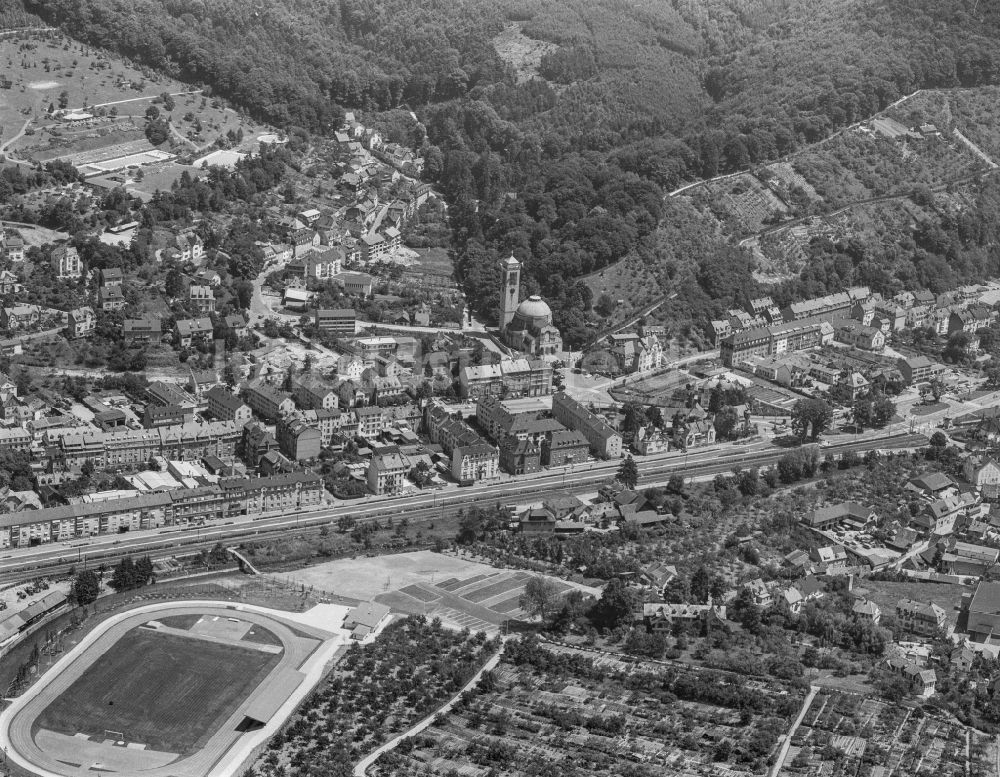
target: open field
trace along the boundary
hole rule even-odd
[[[477,574],[490,574],[498,571],[485,564],[429,551],[416,552],[338,560],[280,575],[303,584],[361,600],[368,600],[381,593],[424,582],[432,584],[436,580],[444,580],[450,577],[470,577]]]
[[[630,401],[637,401],[646,404],[669,405],[676,404],[675,392],[682,390],[685,384],[692,381],[691,376],[675,370],[669,370],[635,382],[625,383],[610,391],[612,397],[621,402]]]
[[[362,600],[374,599],[404,613],[433,615],[456,626],[492,632],[506,620],[526,617],[517,602],[531,573],[500,570],[485,564],[427,551],[392,555],[339,560],[281,575],[302,584]],[[561,592],[569,591],[570,584],[555,580]],[[583,589],[587,593],[599,595],[595,589]]]
[[[0,40],[0,61],[4,61],[4,75],[13,82],[11,89],[0,90],[0,146],[13,139],[12,149],[18,156],[47,159],[78,151],[91,150],[129,140],[145,141],[142,131],[145,111],[154,99],[165,92],[172,95],[176,105],[170,115],[181,150],[193,151],[207,147],[221,135],[242,130],[245,136],[240,148],[246,150],[257,149],[257,137],[267,129],[245,118],[211,98],[203,98],[193,87],[145,69],[134,67],[114,56],[55,34],[48,36],[21,37],[13,36]],[[58,108],[63,103],[68,110],[84,110],[95,115],[94,120],[70,126],[49,116],[49,105]]]
[[[200,748],[252,689],[256,687],[278,661],[277,655],[137,628],[127,633],[98,662],[47,708],[36,722],[36,727],[73,736],[81,734],[104,740],[105,730],[122,731],[128,741],[142,743],[151,749],[185,755]]]
[[[867,597],[878,604],[884,612],[895,612],[896,603],[903,598],[910,598],[916,601],[936,604],[944,610],[951,624],[955,625],[963,595],[972,592],[970,588],[959,584],[947,583],[903,582],[889,582],[865,580],[864,587],[869,591]]]
[[[505,28],[502,32],[493,39],[492,43],[499,57],[515,69],[518,82],[523,82],[537,76],[542,57],[546,54],[558,49],[558,45],[550,42],[532,39],[523,34],[520,25],[514,23]]]

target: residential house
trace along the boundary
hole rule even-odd
[[[406,485],[408,474],[411,468],[409,460],[396,449],[390,449],[374,454],[368,467],[367,480],[369,489],[376,495],[400,493]]]
[[[901,627],[911,633],[926,637],[932,637],[948,629],[948,622],[946,612],[935,603],[921,602],[906,598],[896,603],[896,615]]]
[[[853,616],[859,620],[865,620],[878,625],[881,618],[881,609],[875,602],[865,599],[860,599],[854,603],[852,610]]]
[[[821,565],[827,575],[840,575],[846,573],[850,565],[850,561],[846,549],[843,545],[833,545],[814,548],[810,554],[813,561]]]
[[[206,394],[208,412],[217,419],[234,421],[241,427],[252,420],[252,409],[238,397],[222,386],[214,386]]]
[[[24,289],[23,284],[21,284],[17,275],[9,270],[4,270],[0,272],[0,294],[7,296],[18,293]]]
[[[897,366],[907,386],[911,386],[917,383],[928,381],[935,375],[937,371],[934,364],[925,356],[920,355],[911,357],[901,358],[897,361]]]
[[[303,420],[294,416],[278,420],[276,427],[276,434],[281,452],[291,460],[296,461],[310,460],[318,457],[320,453],[322,444],[322,435],[319,429],[310,425]]]
[[[542,441],[542,463],[549,467],[558,467],[586,462],[589,454],[589,443],[586,437],[579,431],[565,430],[557,430],[546,436]]]
[[[484,441],[470,445],[457,446],[452,451],[452,460],[451,473],[453,478],[461,483],[495,479],[499,476],[499,451]]]
[[[216,271],[208,268],[197,271],[194,275],[194,278],[202,285],[209,286],[213,288],[217,288],[221,286],[221,275]]]
[[[315,278],[321,281],[331,280],[341,274],[344,257],[342,249],[338,248],[331,248],[324,251],[313,251],[307,257],[305,266],[306,276]]]
[[[24,241],[20,236],[0,229],[0,251],[7,260],[13,263],[23,262],[25,259]]]
[[[256,386],[248,386],[244,388],[242,394],[243,398],[253,411],[266,420],[273,422],[294,411],[295,407],[291,394],[277,390],[266,384],[261,384]]]
[[[175,342],[179,347],[188,348],[199,342],[206,342],[212,339],[214,330],[211,319],[207,317],[176,320],[174,332]]]
[[[96,317],[92,308],[88,306],[84,306],[69,311],[68,315],[67,336],[71,339],[77,339],[90,336],[96,328]]]
[[[226,333],[239,340],[246,338],[249,334],[249,326],[244,316],[237,314],[230,314],[223,317],[223,327]]]
[[[603,419],[591,412],[584,406],[563,392],[553,395],[552,404],[552,412],[555,419],[569,429],[579,431],[588,439],[592,454],[603,459],[616,459],[622,456],[622,436]]]
[[[214,292],[211,286],[197,285],[192,284],[189,288],[189,301],[194,308],[203,315],[215,312],[216,302]]]
[[[116,311],[124,309],[126,305],[126,300],[121,285],[115,285],[113,286],[103,286],[98,289],[98,303],[102,310],[107,311]]]
[[[160,319],[153,317],[146,317],[135,319],[124,319],[122,333],[126,342],[131,344],[142,343],[159,342],[162,335]]]
[[[123,273],[120,267],[110,267],[100,269],[99,282],[101,287],[108,288],[116,286],[121,286],[123,282]]]
[[[541,447],[528,439],[520,440],[514,437],[509,437],[500,442],[500,465],[504,471],[512,475],[521,475],[541,471]]]
[[[954,494],[947,494],[942,498],[934,500],[925,505],[921,511],[911,519],[911,527],[926,534],[935,535],[945,535],[953,533],[957,519],[964,515],[969,505],[962,497]]]
[[[70,245],[61,245],[53,249],[50,255],[52,265],[57,277],[61,279],[74,278],[78,278],[82,277],[83,271],[82,261],[76,249]]]
[[[745,584],[752,602],[755,606],[764,608],[769,607],[773,600],[773,596],[762,579],[757,578]]]
[[[888,669],[908,681],[912,692],[917,695],[926,698],[932,696],[936,689],[936,672],[932,669],[925,669],[909,660],[895,656],[887,660]]]
[[[980,329],[988,327],[990,323],[990,312],[988,307],[976,305],[962,310],[953,311],[948,320],[948,334],[952,335],[958,332],[962,332],[973,335]]]
[[[310,375],[301,375],[293,380],[292,393],[299,407],[305,409],[324,409],[329,410],[338,408],[338,395],[334,388],[320,378]]]
[[[727,608],[723,605],[655,602],[647,602],[642,605],[642,613],[636,613],[636,620],[641,620],[649,631],[656,633],[673,633],[677,623],[705,623],[725,620]]]
[[[179,253],[179,259],[183,262],[189,262],[198,263],[202,258],[204,251],[204,244],[200,237],[195,232],[184,232],[175,236],[174,243],[174,247]]]
[[[997,499],[1000,494],[1000,464],[987,456],[971,455],[964,460],[962,470],[964,478],[979,491],[984,498],[991,499]]]
[[[13,331],[29,329],[33,328],[39,324],[41,319],[42,309],[36,305],[18,305],[8,308],[3,308],[0,318],[0,326],[8,330]]]
[[[390,252],[390,245],[384,234],[373,232],[362,236],[361,240],[362,248],[362,258],[364,262],[368,263],[379,260]]]

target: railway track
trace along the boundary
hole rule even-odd
[[[80,566],[111,565],[126,556],[149,555],[154,561],[162,558],[193,555],[216,545],[268,540],[291,535],[316,536],[324,527],[336,531],[340,517],[351,516],[356,526],[403,516],[412,524],[444,518],[474,505],[482,507],[529,500],[538,501],[566,492],[585,493],[606,482],[616,469],[612,466],[574,473],[555,473],[540,479],[496,484],[480,492],[474,489],[446,492],[428,505],[409,505],[406,498],[369,503],[343,504],[316,511],[245,522],[181,529],[165,529],[158,534],[124,546],[108,545],[66,547],[64,553],[57,555],[61,549],[52,549],[51,556],[41,559],[27,557],[21,562],[15,557],[0,563],[0,586],[42,576],[59,577]],[[729,472],[735,468],[766,467],[775,464],[789,450],[777,448],[763,451],[744,451],[718,456],[710,460],[685,463],[679,460],[646,462],[640,468],[641,487],[663,484],[673,475],[680,474],[687,478],[698,478]],[[861,453],[871,450],[909,449],[926,445],[927,439],[924,435],[904,433],[897,435],[829,446],[822,449],[825,454]]]

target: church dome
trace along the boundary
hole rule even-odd
[[[540,296],[534,295],[519,303],[509,328],[520,330],[537,330],[552,323],[552,311]]]

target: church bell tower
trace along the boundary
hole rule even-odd
[[[503,283],[501,291],[501,301],[499,321],[501,333],[505,331],[513,317],[517,308],[519,297],[519,287],[521,263],[512,255],[500,262],[503,278]]]

